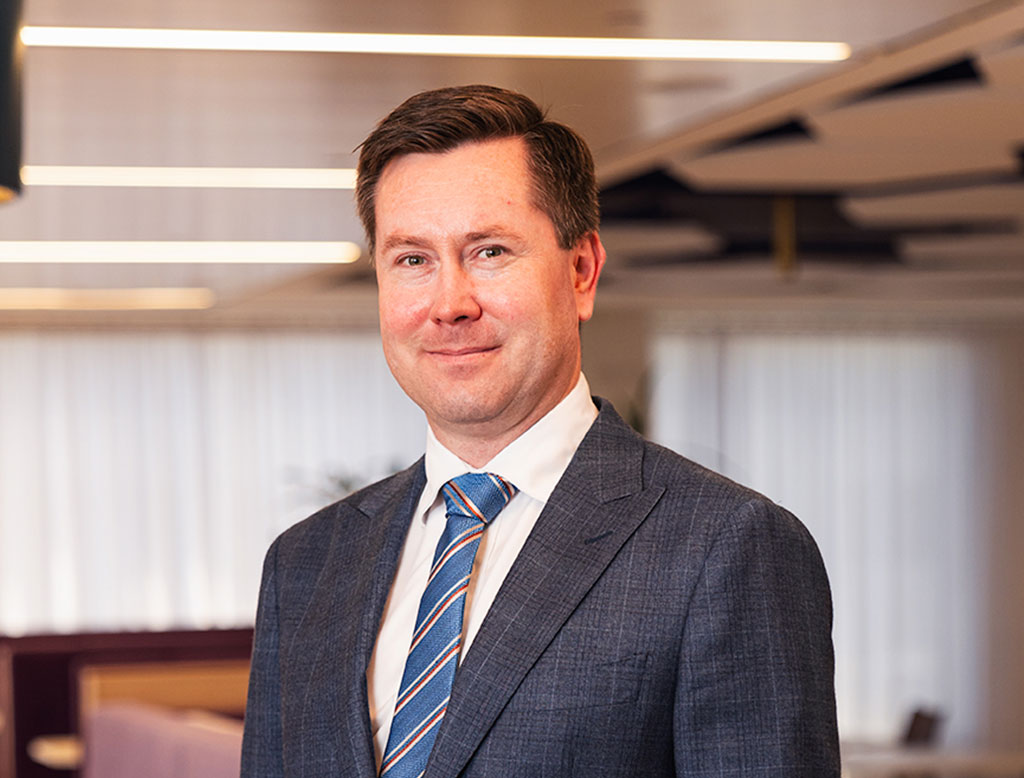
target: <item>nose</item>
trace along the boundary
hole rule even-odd
[[[453,324],[463,321],[479,319],[481,308],[477,300],[475,283],[461,262],[444,262],[434,284],[431,316],[434,322],[441,324]]]

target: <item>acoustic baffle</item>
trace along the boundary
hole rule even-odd
[[[0,0],[0,202],[13,198],[21,191],[20,171],[22,148],[22,63],[23,47],[19,38],[22,0]]]

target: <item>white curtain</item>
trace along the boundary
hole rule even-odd
[[[25,332],[0,334],[0,633],[244,625],[252,621],[262,556],[274,535],[335,497],[331,476],[365,483],[413,461],[423,451],[424,420],[387,372],[376,335],[151,332],[127,334]],[[978,536],[983,534],[976,466],[976,365],[970,345],[957,339],[893,333],[883,335],[695,334],[666,329],[652,341],[651,435],[661,442],[769,495],[801,516],[820,544],[833,585],[839,717],[844,738],[892,738],[913,706],[934,705],[947,711],[949,740],[973,740],[979,716],[985,612]]]
[[[948,741],[976,739],[983,677],[984,617],[979,531],[978,456],[975,431],[977,370],[971,347],[959,339],[909,333],[804,335],[732,332],[688,333],[666,329],[653,341],[651,435],[672,448],[762,492],[797,514],[811,530],[823,553],[833,589],[838,705],[842,735],[851,739],[895,739],[914,706],[935,706],[946,713]]]
[[[200,334],[178,332],[126,334],[9,333],[0,335],[0,633],[245,625],[252,622],[262,556],[278,532],[338,496],[337,480],[364,483],[411,463],[422,452],[425,428],[421,413],[402,393],[387,371],[376,335],[220,333]]]

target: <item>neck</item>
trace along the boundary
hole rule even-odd
[[[433,420],[428,419],[433,434],[442,445],[473,468],[481,468],[489,462],[499,453],[553,409],[575,388],[579,377],[579,373],[565,391],[550,402],[536,407],[523,417],[510,425],[506,419],[497,419],[472,424],[454,425],[437,423]]]
[[[431,423],[432,432],[442,445],[472,467],[480,468],[485,465],[547,413],[550,407],[540,412],[530,415],[514,426],[500,430],[480,428],[487,425],[475,425],[471,428],[442,428]]]

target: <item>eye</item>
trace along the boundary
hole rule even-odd
[[[505,249],[500,246],[488,246],[481,249],[479,253],[484,258],[490,259],[499,257],[505,254]]]
[[[426,258],[421,255],[414,255],[405,255],[399,259],[399,264],[411,267],[416,267],[424,265],[426,262]]]

